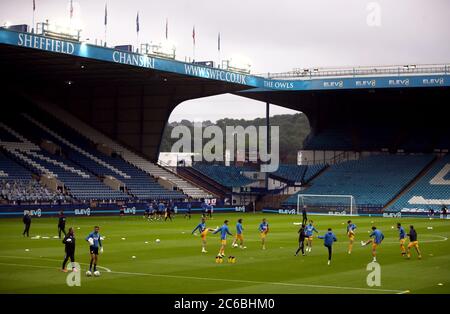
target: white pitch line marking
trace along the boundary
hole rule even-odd
[[[161,277],[166,278],[185,279],[194,280],[215,281],[228,282],[239,283],[262,284],[285,286],[303,287],[314,288],[337,289],[354,290],[361,291],[382,292],[401,293],[405,291],[397,290],[386,289],[372,288],[348,287],[340,286],[322,285],[304,284],[288,283],[278,282],[268,282],[245,280],[232,279],[210,278],[205,277],[183,276],[162,274],[140,273],[135,272],[131,272],[111,271],[112,274],[118,274],[129,275],[142,276]]]
[[[54,261],[61,262],[61,260],[45,258],[30,257],[12,256],[0,256],[0,258],[20,259],[26,259],[39,260],[50,261]],[[98,266],[96,267],[104,270],[108,273],[112,271],[108,268],[102,266]],[[81,265],[90,265],[87,263],[78,263]]]
[[[131,272],[111,271],[108,273],[115,274],[142,276],[161,277],[166,278],[185,279],[194,280],[215,281],[228,282],[239,283],[260,284],[264,284],[284,286],[304,287],[313,288],[331,289],[352,290],[360,291],[381,292],[388,292],[392,293],[401,294],[408,293],[409,290],[402,291],[402,290],[381,289],[377,288],[368,288],[352,287],[320,285],[304,284],[287,283],[277,282],[267,282],[246,280],[230,279],[210,278],[204,277],[184,276],[172,275]],[[36,268],[47,269],[57,269],[57,267],[20,264],[8,263],[4,263],[0,262],[0,265],[11,266],[16,266]]]

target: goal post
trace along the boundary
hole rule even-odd
[[[324,213],[332,213],[346,215],[358,215],[358,212],[354,196],[350,195],[338,195],[316,194],[297,194],[297,213],[301,214],[303,206],[307,206],[306,207],[307,212]]]

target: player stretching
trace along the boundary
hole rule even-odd
[[[73,228],[69,228],[68,232],[65,236],[62,242],[65,246],[65,256],[64,260],[62,264],[62,270],[63,272],[67,272],[66,265],[69,259],[69,257],[72,265],[72,270],[73,272],[77,272],[77,270],[74,265],[75,261],[74,257],[75,251],[75,238]]]
[[[406,239],[406,233],[404,229],[401,225],[401,223],[397,223],[397,228],[399,232],[399,238],[401,253],[402,256],[406,255],[405,243]]]
[[[414,247],[418,254],[418,258],[420,259],[422,258],[421,253],[419,249],[419,246],[417,238],[417,233],[413,226],[411,224],[409,233],[407,234],[409,238],[409,243],[407,249],[407,257],[409,260],[411,256],[410,251],[411,248]]]
[[[236,225],[236,236],[232,244],[232,247],[238,247],[238,243],[237,245],[238,239],[240,242],[240,248],[242,249],[246,249],[246,246],[244,246],[243,231],[242,219],[239,219]]]
[[[266,248],[265,244],[266,242],[266,238],[269,231],[269,226],[265,218],[263,218],[262,221],[262,223],[260,224],[258,229],[260,233],[260,236],[262,244],[262,249],[265,250]]]
[[[218,256],[223,257],[225,256],[226,238],[228,233],[228,235],[232,236],[232,235],[229,230],[228,225],[228,220],[225,220],[223,225],[219,228],[213,232],[213,234],[217,234],[219,231],[221,235],[221,247],[219,251]]]
[[[328,265],[332,264],[331,263],[332,255],[332,247],[333,243],[337,241],[337,239],[333,232],[331,228],[328,228],[328,232],[324,235],[326,236],[318,236],[319,239],[324,239],[324,246],[327,247],[328,251]]]
[[[302,224],[300,230],[298,231],[299,237],[299,246],[295,254],[295,256],[298,256],[298,254],[300,251],[300,250],[302,251],[302,255],[305,256],[304,248],[305,232],[305,226],[306,225]]]
[[[99,249],[100,247],[100,253],[104,252],[103,251],[102,243],[101,241],[101,237],[99,233],[99,226],[95,226],[93,232],[92,232],[86,237],[86,241],[88,241],[90,246],[90,253],[91,257],[89,270],[88,274],[92,273],[92,266],[94,263],[94,272],[96,272],[98,259]]]
[[[373,239],[371,239],[365,242],[363,241],[361,241],[361,245],[364,246],[368,245],[368,244],[372,243],[372,251],[373,261],[376,262],[376,252],[377,248],[381,243],[384,239],[384,237],[383,233],[374,226],[372,228],[372,232],[369,237]]]
[[[207,253],[206,248],[206,243],[207,245],[206,238],[206,237],[209,231],[213,231],[213,229],[210,229],[206,227],[206,219],[202,217],[201,221],[192,232],[191,234],[194,234],[196,230],[199,230],[201,236],[202,244],[202,253]]]
[[[305,229],[305,233],[307,241],[307,246],[306,250],[307,252],[311,252],[312,250],[313,232],[314,232],[318,233],[317,229],[313,226],[313,222],[311,219],[310,222],[306,227]]]
[[[348,220],[347,229],[347,235],[349,239],[348,254],[351,254],[355,237],[355,229],[357,228],[355,224],[353,224],[351,220]]]

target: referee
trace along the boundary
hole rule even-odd
[[[65,256],[64,260],[62,264],[62,270],[63,272],[67,272],[66,265],[69,259],[71,259],[70,260],[72,264],[72,271],[76,272],[77,271],[74,264],[75,260],[74,256],[75,254],[75,238],[73,228],[69,228],[68,232],[65,236],[62,242],[65,246]]]
[[[300,251],[300,250],[302,251],[302,255],[305,256],[304,249],[305,231],[305,226],[306,225],[302,224],[300,230],[298,231],[299,235],[299,246],[295,254],[295,256],[298,256],[298,254]]]
[[[58,233],[60,240],[61,238],[61,233],[63,233],[65,237],[66,235],[65,227],[66,221],[66,217],[63,210],[62,209],[59,213],[58,226]]]

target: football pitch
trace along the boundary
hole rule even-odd
[[[175,216],[172,222],[149,222],[141,216],[113,217],[68,217],[66,228],[74,226],[76,240],[75,260],[81,264],[81,286],[69,287],[66,283],[66,274],[60,271],[65,249],[60,240],[53,237],[57,235],[57,218],[34,218],[29,239],[21,236],[23,226],[20,219],[0,219],[0,293],[125,293],[202,294],[213,293],[252,294],[285,293],[289,294],[312,293],[316,294],[335,293],[382,293],[386,294],[407,293],[450,293],[450,222],[436,219],[353,217],[353,221],[357,226],[356,239],[352,255],[347,254],[348,240],[345,232],[347,217],[331,216],[311,216],[320,234],[324,234],[329,226],[333,229],[339,241],[335,244],[332,264],[327,266],[327,252],[322,240],[315,238],[312,252],[304,256],[294,256],[297,245],[299,216],[291,215],[227,213],[214,215],[213,219],[206,222],[209,229],[222,225],[224,219],[230,219],[230,231],[235,234],[235,224],[238,218],[243,218],[245,244],[247,249],[231,248],[232,238],[228,239],[226,254],[236,256],[236,264],[228,263],[225,257],[223,264],[216,264],[215,257],[219,248],[220,240],[218,235],[208,234],[208,253],[201,253],[201,237],[190,234],[201,218],[197,213],[191,220],[184,219],[182,214]],[[362,247],[359,241],[368,239],[368,233],[372,225],[376,225],[385,234],[385,239],[378,252],[378,261],[381,267],[381,286],[369,287],[365,281],[370,272],[366,267],[372,260],[370,246]],[[410,260],[401,256],[395,224],[399,220],[407,231],[412,223],[417,230],[423,257],[420,261],[414,251]],[[100,233],[104,238],[104,253],[99,256],[100,277],[85,277],[89,261],[89,246],[84,239],[92,230],[94,225],[101,226]],[[267,238],[267,249],[262,251],[257,227],[264,216],[269,220],[270,232]]]

